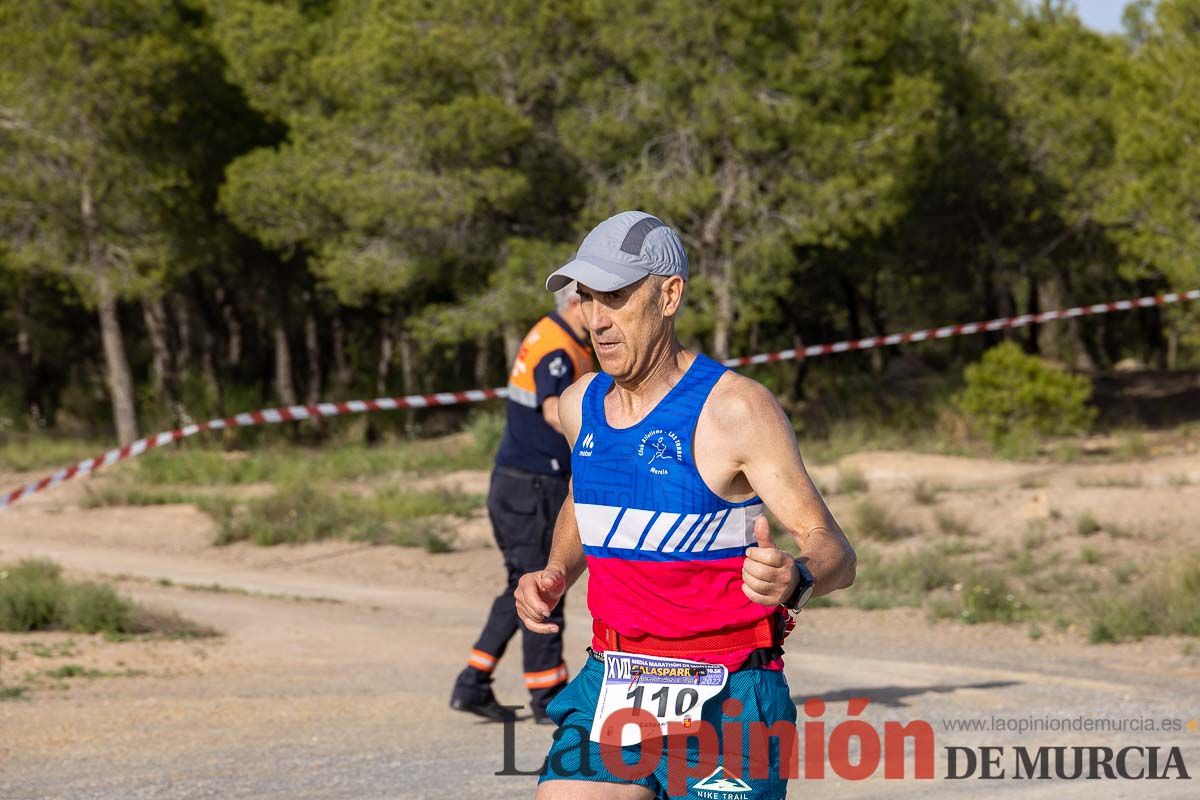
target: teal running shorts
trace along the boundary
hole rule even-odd
[[[703,706],[702,721],[710,726],[710,734],[663,736],[653,753],[643,751],[643,745],[633,745],[608,752],[609,762],[624,774],[617,775],[606,766],[600,744],[589,739],[604,674],[604,664],[590,656],[585,667],[550,703],[546,711],[558,727],[540,781],[573,780],[641,785],[651,790],[657,800],[692,798],[699,800],[777,800],[786,796],[786,776],[796,774],[797,747],[796,710],[783,672],[754,668],[732,672],[724,689]],[[781,769],[781,746],[790,764]],[[732,735],[742,740],[739,748],[727,741]],[[786,736],[770,735],[769,727],[782,722],[775,730]],[[741,704],[740,713],[723,713],[737,710],[737,703],[727,703],[731,698]],[[737,760],[739,769],[726,762],[728,756]],[[618,751],[626,770],[615,762]]]

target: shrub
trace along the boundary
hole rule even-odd
[[[1167,570],[1141,584],[1136,591],[1093,599],[1090,608],[1091,619],[1089,637],[1093,643],[1122,641],[1152,635],[1177,635],[1200,636],[1200,558],[1194,557],[1183,563]]]
[[[985,436],[998,448],[1010,448],[1035,436],[1064,435],[1087,431],[1097,411],[1087,405],[1091,390],[1090,383],[1085,377],[1072,375],[1036,356],[1027,355],[1014,343],[1006,342],[987,351],[978,363],[968,366],[965,371],[965,386],[954,402],[968,418],[973,429]]]
[[[839,470],[838,475],[837,488],[838,492],[849,494],[866,492],[869,488],[869,484],[865,476],[861,470],[853,467],[844,467]]]
[[[944,534],[951,535],[968,536],[974,533],[969,524],[966,520],[950,512],[939,510],[935,515],[935,521],[939,530]]]
[[[953,585],[958,567],[950,555],[940,548],[924,547],[914,552],[886,558],[871,548],[860,548],[856,583],[848,595],[851,605],[864,610],[872,610],[902,606],[920,606],[931,592]]]
[[[893,541],[911,536],[915,533],[912,529],[897,522],[885,508],[870,500],[864,500],[857,504],[855,511],[856,525],[856,533],[867,539],[873,539],[885,541]]]
[[[56,564],[43,560],[25,560],[14,566],[0,566],[0,630],[19,632],[48,629],[54,627],[58,619],[58,602],[62,587],[61,570]]]
[[[455,539],[447,533],[444,516],[469,517],[481,503],[482,498],[456,490],[438,489],[423,491],[389,488],[372,495],[361,495],[349,493],[327,494],[307,485],[284,486],[270,496],[253,499],[240,505],[231,502],[202,504],[201,509],[212,516],[219,526],[215,544],[222,545],[245,540],[264,546],[339,538],[409,546],[424,546],[431,552],[445,552],[453,548]]]
[[[54,629],[62,629],[88,633],[124,633],[132,631],[131,618],[132,604],[121,598],[109,587],[91,583],[71,583],[61,579],[61,570],[56,564],[43,560],[25,560],[14,566],[0,566],[0,630],[20,632]]]
[[[1024,616],[1026,609],[1016,598],[1003,576],[993,572],[981,572],[964,582],[961,592],[961,610],[959,616],[965,623],[972,624],[987,622],[1013,623]]]
[[[923,479],[919,479],[913,486],[912,494],[915,502],[921,505],[932,505],[937,502],[940,487],[930,484]]]
[[[1077,533],[1081,536],[1091,536],[1103,529],[1101,525],[1091,513],[1085,513],[1078,518],[1076,525]]]
[[[46,560],[24,560],[14,565],[0,564],[0,631],[25,632],[48,630],[67,630],[85,633],[101,633],[115,637],[144,633],[155,633],[172,637],[217,635],[215,630],[188,621],[174,613],[163,613],[139,606],[121,597],[110,586],[89,582],[74,582],[63,580],[59,565]]]
[[[499,446],[506,422],[504,412],[496,410],[490,411],[478,411],[472,414],[467,425],[467,429],[470,433],[477,452],[490,458],[494,456]]]

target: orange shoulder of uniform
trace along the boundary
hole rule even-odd
[[[545,356],[557,350],[564,350],[571,359],[574,377],[577,378],[591,369],[592,358],[590,350],[582,345],[551,317],[547,316],[534,325],[522,342],[509,377],[509,399],[530,407],[536,407],[536,386],[533,371]]]

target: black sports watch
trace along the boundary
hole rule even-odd
[[[805,565],[798,560],[794,560],[794,570],[797,576],[796,585],[789,597],[785,598],[781,604],[790,610],[797,611],[804,607],[811,599],[815,585],[813,577]]]

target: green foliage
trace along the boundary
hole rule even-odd
[[[934,591],[952,586],[959,567],[950,554],[937,547],[923,547],[913,552],[895,557],[885,557],[872,548],[859,548],[856,580],[847,597],[853,606],[866,610],[906,606],[921,606]]]
[[[935,521],[940,532],[947,535],[968,536],[975,534],[968,522],[963,518],[945,510],[938,510],[935,514]]]
[[[104,451],[111,443],[73,438],[62,438],[51,436],[44,432],[28,435],[11,435],[0,438],[0,470],[25,471],[58,467],[77,462],[84,457]]]
[[[60,568],[52,562],[40,560],[27,560],[14,565],[0,565],[0,630],[21,632],[56,629],[93,633],[99,632],[120,633],[133,632],[132,617],[133,605],[118,596],[110,587],[88,582],[73,583],[62,580]]]
[[[1103,527],[1092,514],[1086,512],[1078,517],[1076,524],[1076,532],[1081,536],[1090,536],[1100,531]]]
[[[469,440],[413,441],[370,446],[359,444],[332,446],[321,449],[279,446],[232,453],[200,447],[149,452],[138,460],[137,482],[143,485],[237,485],[266,482],[289,485],[311,480],[362,481],[385,479],[404,473],[425,475],[464,469],[481,469],[489,466],[494,452],[488,449],[498,438],[495,418],[482,415],[472,427],[473,433]]]
[[[1027,355],[1014,343],[1006,342],[987,351],[979,363],[967,366],[965,373],[966,384],[956,403],[970,419],[972,426],[998,447],[1018,445],[1032,437],[1079,433],[1089,427],[1097,412],[1087,404],[1091,391],[1090,383],[1085,377],[1071,375],[1035,356]]]
[[[66,630],[84,633],[102,633],[110,637],[122,638],[135,634],[154,633],[170,637],[188,638],[217,635],[215,630],[191,622],[174,613],[163,613],[142,607],[119,595],[109,586],[92,582],[76,582],[63,579],[59,565],[47,560],[35,559],[12,564],[0,564],[0,631],[23,632],[50,630]],[[64,651],[47,652],[47,657],[70,654]]]
[[[982,571],[972,575],[964,581],[958,596],[959,604],[956,615],[961,621],[971,624],[994,622],[1009,624],[1019,621],[1027,615],[1029,609],[1017,599],[1007,580],[999,573],[988,571]]]
[[[504,413],[497,411],[481,411],[473,414],[468,423],[467,428],[472,438],[476,451],[490,459],[495,455],[501,441],[506,423]]]
[[[1200,96],[1186,77],[1200,72],[1199,0],[1167,0],[1131,9],[1126,39],[1089,31],[1066,2],[871,0],[853,5],[792,0],[634,3],[551,0],[188,0],[72,1],[5,4],[0,13],[0,365],[17,379],[0,393],[0,430],[75,424],[79,436],[107,436],[104,410],[126,357],[141,409],[121,409],[121,419],[165,424],[263,407],[290,381],[307,396],[393,390],[397,374],[414,393],[461,388],[504,375],[500,355],[551,303],[540,282],[577,247],[582,231],[622,207],[646,207],[680,229],[693,269],[679,330],[687,344],[721,355],[760,351],[1190,287],[1199,279],[1200,165],[1193,142]],[[896,397],[897,375],[956,372],[980,340],[840,355],[835,362],[765,365],[754,372],[802,413],[806,445],[817,460],[833,460],[852,447],[927,445],[938,397]],[[1106,367],[1125,356],[1187,363],[1200,353],[1196,310],[1176,309],[1045,323],[1019,334],[1044,355],[1076,368]],[[989,396],[972,421],[1006,452],[1029,452],[1036,436],[1089,425],[1070,390],[1033,377],[1034,408],[997,408]],[[461,419],[428,411],[403,415],[406,428],[450,427]],[[89,312],[104,308],[104,347]]]
[[[1181,285],[1191,285],[1200,279],[1200,233],[1195,222],[1200,218],[1200,158],[1192,136],[1200,120],[1200,85],[1181,77],[1200,73],[1200,29],[1195,22],[1200,15],[1200,3],[1195,0],[1163,0],[1155,4],[1152,20],[1144,20],[1141,40],[1132,53],[1111,109],[1117,132],[1117,162],[1113,171],[1105,218],[1130,261],[1129,269],[1137,274],[1162,273]]]
[[[134,507],[201,503],[205,499],[203,495],[173,490],[150,489],[122,483],[123,484],[106,484],[97,489],[85,485],[87,493],[80,505],[84,508],[94,508],[118,506]]]
[[[1123,641],[1153,635],[1177,635],[1200,636],[1200,559],[1192,557],[1174,565],[1170,565],[1131,590],[1125,590],[1118,594],[1092,599],[1089,605],[1090,624],[1088,637],[1094,643]]]
[[[855,525],[853,534],[867,539],[885,541],[893,541],[912,536],[917,532],[910,527],[899,523],[885,507],[871,499],[864,499],[855,506],[854,515]]]
[[[869,490],[869,484],[863,472],[859,469],[852,467],[844,467],[839,469],[837,483],[837,491],[840,493],[852,494],[865,492]]]
[[[282,488],[268,497],[253,499],[239,506],[231,503],[204,507],[218,522],[217,545],[249,540],[258,545],[295,544],[337,538],[405,546],[423,546],[431,552],[447,552],[453,545],[445,524],[445,516],[468,517],[481,505],[481,498],[455,490],[414,491],[399,489],[386,489],[373,495],[363,495],[346,492],[331,494],[319,491],[306,483]]]
[[[61,569],[51,562],[42,560],[27,560],[14,565],[0,566],[0,630],[20,632],[53,628],[59,620],[59,602],[62,591]]]
[[[912,492],[913,500],[920,505],[932,505],[938,502],[938,495],[940,488],[927,482],[922,478],[914,484]]]

